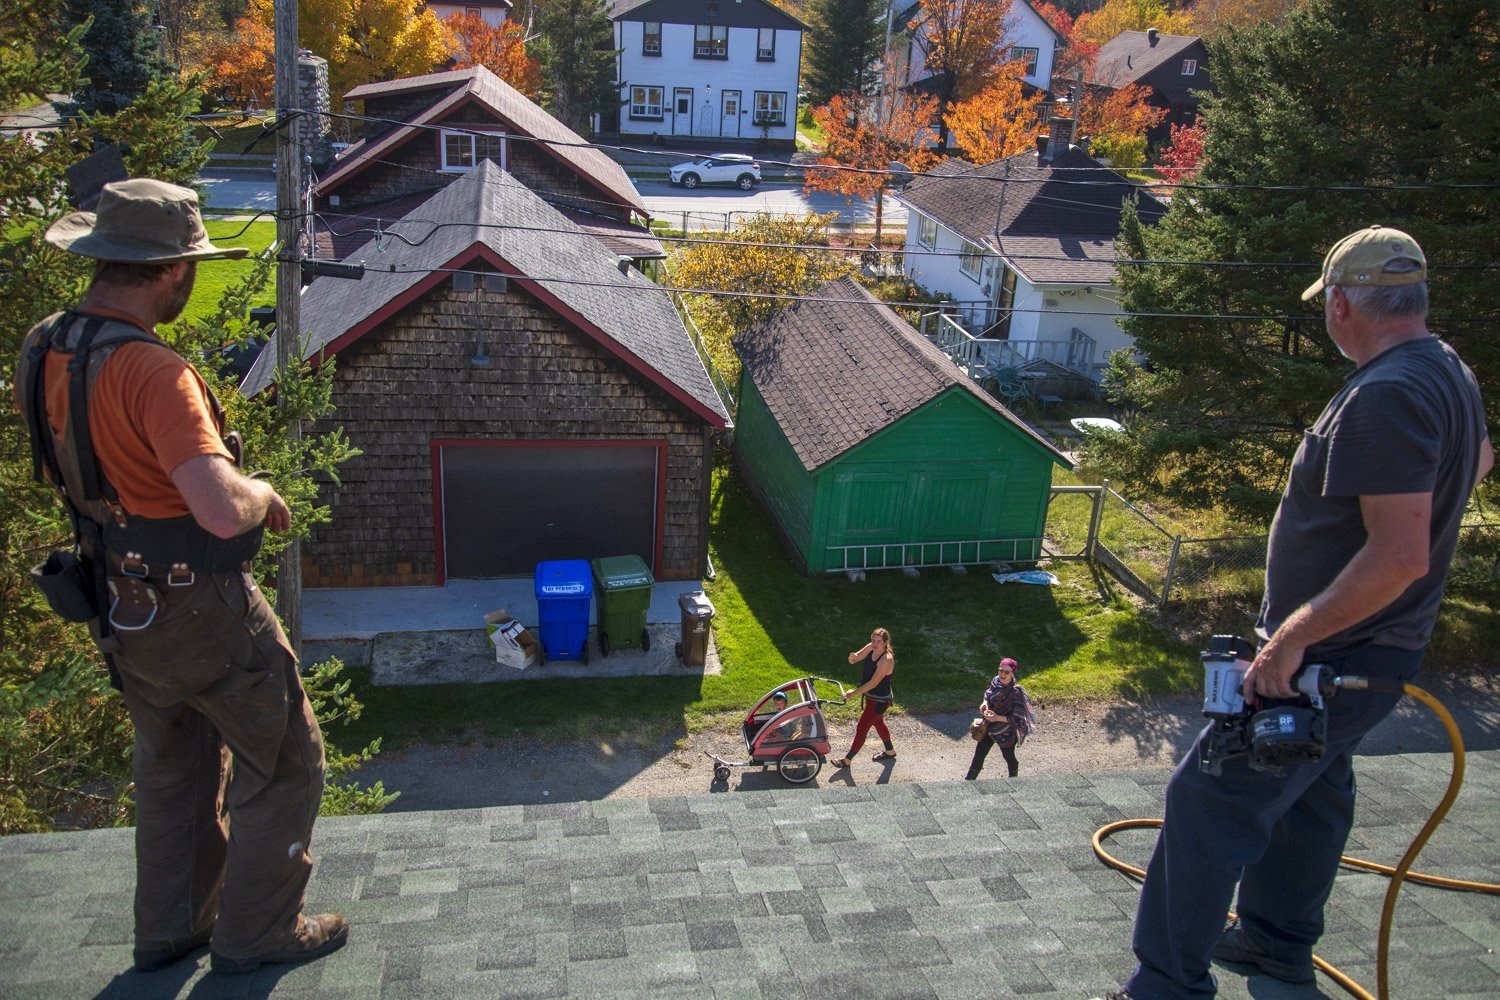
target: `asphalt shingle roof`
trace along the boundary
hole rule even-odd
[[[9,998],[56,997],[369,997],[788,998],[860,998],[1077,1000],[1116,989],[1135,965],[1129,949],[1137,885],[1094,859],[1088,839],[1106,821],[1161,814],[1165,770],[914,784],[867,784],[827,777],[824,787],[787,787],[773,774],[737,771],[732,792],[669,798],[633,798],[319,819],[308,908],[341,911],[352,920],[348,946],[322,960],[229,978],[210,974],[206,950],[157,974],[130,972],[133,830],[0,837],[0,994]],[[1392,939],[1391,995],[1408,1000],[1494,996],[1500,935],[1493,898],[1406,885]],[[1350,852],[1393,862],[1442,793],[1449,759],[1444,753],[1360,757],[1360,795]],[[1421,860],[1421,868],[1468,879],[1500,879],[1500,752],[1469,753],[1465,792]],[[1374,875],[1345,873],[1335,884],[1318,953],[1368,988],[1375,986],[1376,916],[1387,882]],[[1341,995],[1326,982],[1308,988],[1217,966],[1222,1000],[1276,1000]],[[1155,836],[1141,831],[1119,835],[1108,846],[1121,860],[1144,866]]]
[[[487,251],[504,261],[503,273],[529,276],[518,283],[549,294],[591,326],[608,350],[641,363],[657,382],[680,389],[704,418],[721,425],[728,415],[668,295],[632,268],[622,274],[616,257],[517,180],[486,160],[389,227],[380,251],[372,240],[348,258],[368,263],[363,281],[323,278],[310,283],[302,297],[301,316],[304,361],[350,334],[361,335],[377,325],[387,304],[419,288],[437,268],[460,267]],[[264,390],[274,381],[275,333],[241,387],[248,395]]]
[[[1057,261],[1014,260],[1015,267],[1033,281],[1086,284],[1107,281],[1114,274],[1112,249],[1106,257],[1099,244],[1112,246],[1119,229],[1122,202],[1134,197],[1142,222],[1153,224],[1167,208],[1143,189],[1073,146],[1047,161],[1030,151],[982,165],[951,159],[917,177],[896,195],[902,202],[976,244],[1000,252],[1057,254]]]
[[[573,170],[619,202],[647,217],[649,212],[622,166],[603,152],[587,145],[587,141],[483,66],[466,69],[366,85],[352,90],[344,96],[348,100],[433,89],[452,89],[404,125],[396,127],[372,140],[364,139],[351,146],[337,162],[333,170],[319,181],[314,192],[321,196],[331,192],[367,160],[380,158],[425,127],[441,121],[471,97],[510,123],[520,133],[543,141],[535,145],[571,166]]]
[[[822,286],[805,299],[780,308],[764,321],[733,339],[745,370],[807,470],[815,470],[955,386],[968,392],[1019,430],[1061,464],[1071,467],[1070,462],[995,399],[978,388],[955,363],[855,281],[846,277]]]
[[[1178,36],[1158,33],[1154,45],[1146,31],[1124,31],[1101,46],[1090,82],[1117,88],[1136,82],[1192,45],[1200,40],[1200,36]]]

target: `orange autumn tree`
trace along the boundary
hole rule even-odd
[[[507,19],[497,26],[488,25],[481,16],[469,12],[449,16],[443,20],[453,37],[455,70],[483,65],[528,98],[536,101],[541,93],[542,77],[540,62],[526,52],[524,27],[516,21]]]
[[[204,62],[212,86],[229,101],[242,108],[253,108],[269,105],[273,98],[274,86],[274,37],[272,31],[257,18],[250,16],[241,16],[237,20],[232,31],[215,42],[205,54]]]
[[[1054,81],[1075,79],[1079,77],[1088,78],[1091,74],[1100,49],[1099,45],[1077,37],[1075,17],[1065,10],[1046,0],[1039,0],[1032,4],[1033,8],[1062,38],[1063,45],[1058,47],[1054,56],[1053,75]]]
[[[1105,4],[1097,10],[1080,14],[1077,18],[1072,35],[1073,40],[1101,46],[1126,30],[1143,31],[1154,27],[1163,34],[1176,35],[1192,35],[1194,23],[1193,14],[1187,10],[1172,10],[1164,0],[1106,0]]]
[[[837,95],[825,106],[812,109],[813,118],[826,135],[825,153],[804,172],[804,192],[825,191],[843,194],[850,203],[856,198],[875,198],[876,246],[880,244],[883,215],[883,190],[893,177],[892,164],[901,163],[914,173],[925,171],[938,157],[927,145],[937,108],[936,98],[910,94],[895,84],[895,76],[888,74],[881,92],[873,97],[859,98]],[[817,169],[821,168],[852,167],[860,170]]]
[[[944,118],[952,142],[969,161],[983,164],[1020,153],[1032,148],[1040,128],[1040,107],[1044,94],[1035,90],[1027,97],[1022,84],[1026,64],[1019,59],[1002,64],[1000,75],[991,85],[968,100],[955,105]]]
[[[923,0],[918,18],[910,22],[910,28],[925,38],[925,62],[927,70],[940,77],[939,110],[944,115],[953,103],[965,101],[987,88],[997,77],[1003,62],[1011,0]],[[945,127],[939,138],[946,145],[947,137]]]
[[[1111,91],[1105,88],[1091,88],[1082,103],[1076,128],[1077,134],[1088,137],[1093,154],[1108,158],[1115,167],[1136,167],[1145,163],[1146,133],[1163,120],[1167,113],[1165,109],[1154,107],[1148,102],[1150,90],[1142,85],[1132,85]]]

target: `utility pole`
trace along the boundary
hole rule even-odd
[[[303,154],[297,143],[296,111],[300,108],[297,66],[298,50],[298,0],[274,0],[273,20],[274,42],[277,196],[277,302],[276,307],[277,383],[279,387],[300,364],[300,317]],[[301,542],[293,541],[280,553],[277,575],[277,608],[292,648],[301,655]],[[294,443],[301,438],[300,422],[292,418],[287,431]],[[288,393],[278,392],[278,407],[288,407]]]

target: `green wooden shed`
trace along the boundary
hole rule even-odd
[[[737,336],[734,343],[744,365],[734,447],[750,482],[806,572],[1035,560],[1039,557],[1054,464],[1072,468],[1066,457],[971,380],[918,332],[851,279],[839,279]]]

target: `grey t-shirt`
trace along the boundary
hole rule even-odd
[[[1475,483],[1481,444],[1486,436],[1483,407],[1474,375],[1450,347],[1435,337],[1425,337],[1390,348],[1355,371],[1306,433],[1294,458],[1288,483],[1269,534],[1265,591],[1258,626],[1261,635],[1271,635],[1292,612],[1328,587],[1366,542],[1359,496],[1433,492],[1429,574],[1409,586],[1397,599],[1363,621],[1312,646],[1308,654],[1329,657],[1369,641],[1409,649],[1423,649],[1433,628],[1462,515]]]

